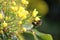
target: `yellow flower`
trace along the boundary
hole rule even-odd
[[[28,1],[24,0],[22,0],[20,1],[24,4],[28,4]]]
[[[29,13],[26,9],[24,12],[25,15],[29,15]]]
[[[4,21],[2,24],[3,27],[7,27],[9,25]]]
[[[22,20],[26,19],[27,17],[25,14],[23,17],[22,15]]]
[[[35,20],[36,21],[40,20],[40,18],[38,17],[36,17]]]
[[[35,8],[32,14],[33,17],[36,17],[38,13],[38,10],[37,12]]]
[[[21,18],[22,20],[27,18],[27,15],[30,13],[27,11],[22,7],[20,7],[18,13],[17,11],[17,16]]]
[[[0,15],[0,19],[3,19],[3,16],[1,12]]]
[[[11,18],[7,16],[6,15],[5,19],[8,20]]]
[[[21,12],[25,11],[24,7],[20,6],[19,8],[19,12]]]
[[[18,24],[22,24],[22,21],[19,21]]]
[[[11,8],[13,11],[17,11],[18,9],[18,7],[16,6],[11,6]]]
[[[19,13],[16,15],[22,19],[26,19],[26,15],[23,13]]]
[[[14,1],[12,1],[12,5],[16,5],[16,2]]]
[[[23,27],[22,29],[24,33],[25,32],[27,31],[26,28]]]

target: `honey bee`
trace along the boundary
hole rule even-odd
[[[36,28],[40,26],[41,26],[42,22],[42,20],[35,21],[35,19],[32,23],[35,27]]]

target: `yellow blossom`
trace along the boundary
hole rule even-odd
[[[17,16],[21,18],[22,20],[27,18],[28,13],[29,15],[28,11],[27,11],[22,8],[21,7],[20,11],[17,12]]]
[[[25,7],[20,6],[18,12],[17,11],[17,16],[21,18],[22,20],[27,18],[27,15],[30,13],[28,11],[23,8]]]
[[[22,16],[22,20],[26,19],[28,17],[26,16]]]
[[[38,13],[38,10],[37,12],[35,8],[32,14],[33,17],[36,17]]]
[[[7,16],[6,15],[5,19],[8,20],[11,18]]]
[[[25,15],[29,15],[29,13],[26,9],[24,13]]]
[[[12,1],[12,5],[16,5],[16,2],[14,1]]]
[[[3,19],[3,16],[1,12],[0,15],[0,19]]]
[[[19,8],[19,12],[21,12],[25,11],[24,7],[20,6]]]
[[[24,4],[28,4],[28,1],[24,0],[22,0],[20,1]]]
[[[38,17],[36,17],[35,20],[36,21],[40,20],[40,18]]]
[[[7,27],[9,25],[4,21],[2,24],[3,27]]]
[[[16,15],[22,19],[25,19],[26,17],[27,16],[23,13],[19,13]]]
[[[25,32],[27,31],[26,28],[23,27],[22,29],[24,33]]]
[[[11,8],[13,11],[17,11],[18,9],[18,7],[16,6],[11,6]]]
[[[22,24],[22,21],[19,21],[18,24]]]

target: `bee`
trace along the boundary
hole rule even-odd
[[[42,20],[35,21],[35,19],[32,23],[35,27],[36,28],[40,26],[41,26],[42,22]]]

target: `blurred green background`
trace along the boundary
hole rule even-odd
[[[37,28],[40,32],[47,33],[51,34],[52,35],[54,40],[60,40],[60,1],[58,0],[28,0],[30,4],[29,4],[27,8],[29,8],[27,9],[32,11],[35,7],[39,12],[39,15],[43,16],[42,17],[42,25]]]

